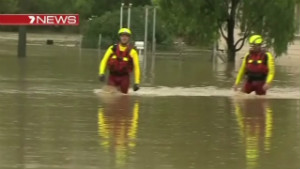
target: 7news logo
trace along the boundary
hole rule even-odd
[[[27,17],[30,19],[30,24],[48,25],[78,25],[79,20],[78,19],[76,16],[70,15],[32,15]]]
[[[0,14],[0,25],[19,25],[17,26],[24,25],[34,25],[41,26],[46,25],[44,26],[54,25],[73,26],[78,26],[79,24],[79,15],[77,14]]]

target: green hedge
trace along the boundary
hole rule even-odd
[[[119,29],[120,22],[120,10],[115,10],[117,11],[107,12],[103,15],[99,17],[94,18],[88,21],[82,26],[83,36],[82,47],[87,48],[97,48],[99,34],[102,34],[102,47],[105,48],[114,43],[118,42],[118,37],[117,33]],[[132,40],[135,41],[142,41],[144,40],[145,10],[143,7],[136,7],[132,8],[131,19],[131,29],[133,33]],[[167,30],[161,20],[158,12],[157,16],[156,31],[156,40],[157,44],[161,44],[168,45],[172,44],[172,38],[169,34]],[[152,26],[153,28],[152,21],[153,19],[151,10],[149,10],[149,17],[148,40],[152,42]],[[122,25],[127,25],[127,15],[126,17],[127,12],[124,12],[124,24]]]

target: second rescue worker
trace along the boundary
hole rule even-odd
[[[126,94],[128,93],[128,89],[130,85],[130,73],[134,70],[135,82],[133,89],[135,91],[139,90],[140,78],[140,74],[139,57],[137,51],[130,44],[130,38],[132,34],[130,29],[126,28],[121,28],[118,33],[120,37],[120,43],[110,46],[106,52],[100,64],[99,71],[99,80],[103,82],[105,81],[105,71],[107,66],[109,71],[108,84],[110,86],[117,87],[122,93]]]
[[[239,84],[245,74],[247,75],[247,79],[243,88],[241,92],[248,93],[248,94],[254,91],[255,91],[257,95],[265,95],[267,90],[270,88],[271,83],[273,80],[275,72],[274,63],[274,59],[271,53],[262,48],[263,39],[261,35],[254,35],[249,38],[249,43],[251,46],[251,48],[244,58],[242,65],[240,69],[234,85],[234,89],[237,90]]]

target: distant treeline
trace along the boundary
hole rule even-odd
[[[97,47],[99,34],[102,34],[102,44],[104,47],[113,43],[118,39],[117,33],[120,23],[120,9],[121,3],[124,3],[124,26],[127,26],[127,11],[126,7],[130,2],[132,5],[131,28],[133,32],[133,40],[144,40],[145,10],[144,11],[146,5],[152,6],[156,1],[146,0],[100,0],[28,0],[0,0],[0,13],[4,14],[11,13],[33,13],[37,14],[42,13],[49,13],[47,14],[56,13],[76,13],[80,14],[80,27],[66,26],[27,26],[27,32],[52,32],[75,33],[83,34],[83,47],[88,47],[93,48]],[[156,42],[159,44],[170,44],[172,39],[160,17],[158,13],[157,24]],[[18,31],[18,26],[0,26],[0,31]],[[149,15],[149,41],[152,41],[152,13],[150,10]]]
[[[0,0],[0,14],[17,13],[33,13],[40,14],[38,13],[44,14],[59,13],[63,14],[76,13],[80,14],[81,25],[84,25],[85,21],[93,17],[99,17],[103,15],[109,11],[119,10],[122,2],[126,4],[131,3],[136,7],[138,6],[151,5],[151,0],[141,0],[143,1],[137,0],[99,0]],[[55,26],[39,27],[33,26],[35,27],[28,27],[28,31],[46,31],[69,32],[73,32],[78,33],[81,31],[81,27],[74,28],[59,26]],[[19,27],[13,26],[0,26],[0,31],[17,31]]]

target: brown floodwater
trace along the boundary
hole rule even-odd
[[[194,169],[300,169],[300,151],[300,76],[299,66],[281,65],[276,67],[277,71],[273,87],[265,97],[246,96],[234,93],[231,89],[235,74],[234,67],[230,69],[224,64],[213,65],[210,60],[210,56],[204,53],[198,56],[179,58],[174,57],[170,58],[158,56],[154,68],[147,68],[141,90],[135,93],[131,92],[126,96],[112,96],[99,94],[103,85],[97,81],[98,64],[99,58],[94,51],[83,50],[81,56],[76,48],[48,46],[28,46],[28,58],[18,59],[15,54],[16,48],[11,44],[1,44],[0,52],[0,169],[95,169]]]

